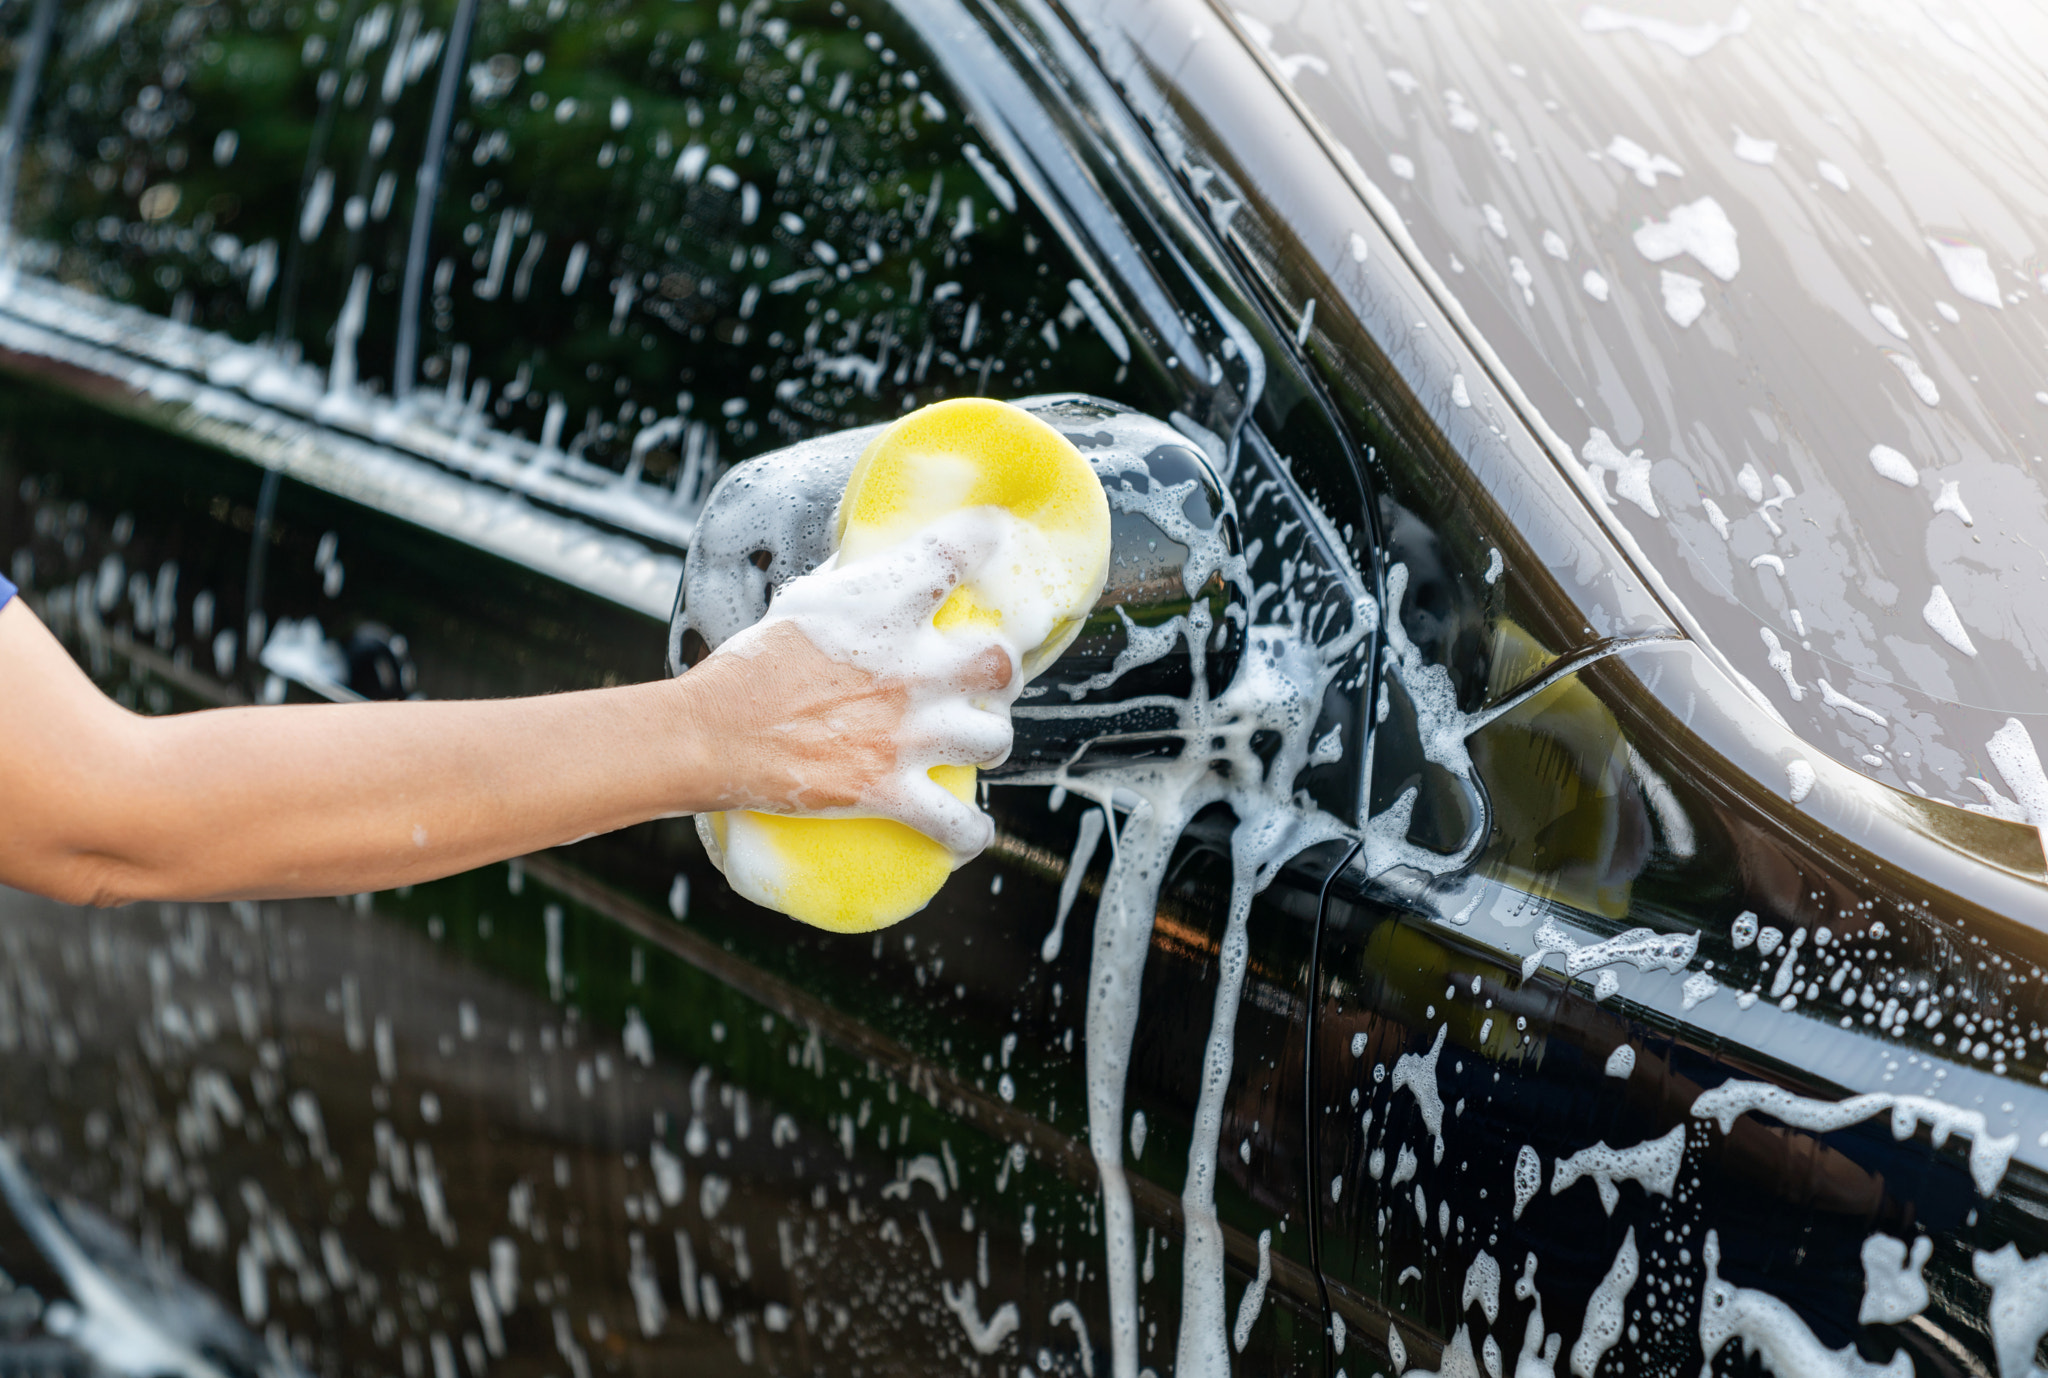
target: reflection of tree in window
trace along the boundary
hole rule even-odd
[[[881,4],[692,5],[514,0],[479,6],[467,44],[422,282],[415,395],[435,416],[481,437],[506,430],[665,484],[692,455],[700,466],[826,429],[889,417],[942,396],[1117,385],[1117,362],[1066,294],[1075,269],[1042,220],[994,162],[926,53]],[[357,388],[390,396],[416,181],[457,5],[332,0],[243,7],[104,0],[60,15],[30,126],[18,219],[34,265],[76,287],[247,340],[270,339],[324,370],[351,351]]]

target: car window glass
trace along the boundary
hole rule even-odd
[[[1056,373],[1113,389],[1122,366],[1067,286],[1075,275],[1039,216],[985,151],[925,50],[880,6],[500,4],[475,9],[379,3],[194,7],[123,1],[58,16],[24,141],[18,228],[41,272],[115,302],[272,346],[312,368],[314,389],[370,408],[416,385],[420,420],[475,438],[517,436],[569,470],[584,462],[701,496],[716,464],[814,431],[884,418],[947,394],[1032,392]],[[439,191],[421,254],[411,249],[419,177],[449,61],[456,68]],[[402,314],[408,274],[418,278],[418,319]],[[393,372],[409,349],[411,377]]]

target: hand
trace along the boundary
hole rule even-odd
[[[882,816],[902,822],[946,846],[960,865],[986,847],[994,828],[986,816],[930,780],[929,767],[940,764],[991,766],[1006,759],[1013,736],[1007,710],[1021,686],[1016,650],[990,634],[936,630],[931,617],[963,577],[979,566],[997,544],[994,524],[985,513],[963,513],[911,542],[851,567],[826,566],[783,587],[765,619],[732,639],[686,676],[716,707],[725,750],[724,806],[820,816]]]

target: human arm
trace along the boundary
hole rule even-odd
[[[961,754],[919,739],[914,705],[921,687],[830,658],[788,622],[766,627],[675,680],[525,699],[232,708],[149,719],[126,711],[99,692],[22,600],[0,607],[0,802],[0,881],[78,903],[351,893],[412,883],[659,817],[740,807],[790,811],[856,807],[914,751]],[[988,693],[1008,683],[1013,667],[998,649],[968,647],[941,671],[951,690]],[[984,722],[980,752],[998,756]]]

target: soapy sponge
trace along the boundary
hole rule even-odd
[[[1020,688],[1070,644],[1105,585],[1110,549],[1110,517],[1101,484],[1075,446],[1045,422],[1004,402],[960,398],[928,406],[898,420],[873,441],[854,469],[838,511],[835,565],[845,568],[899,547],[955,514],[979,509],[990,514],[1001,534],[993,554],[962,581],[931,618],[936,629],[1002,641],[1021,664]],[[820,928],[851,934],[886,927],[925,907],[955,866],[947,848],[900,822],[878,817],[805,818],[736,811],[699,817],[699,830],[714,861],[743,896]],[[929,776],[963,802],[972,802],[977,773],[972,766],[935,765]]]

